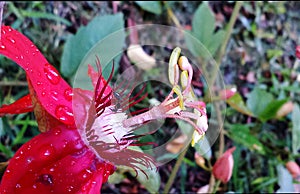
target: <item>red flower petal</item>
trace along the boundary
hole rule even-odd
[[[108,176],[113,173],[114,169],[112,165],[99,160],[83,143],[77,130],[65,129],[63,125],[45,133],[40,134],[22,146],[10,161],[2,180],[0,187],[0,193],[29,193],[33,194],[44,193],[92,193],[91,191],[95,191],[99,192],[103,181],[107,181]]]
[[[33,107],[31,99],[29,94],[19,99],[13,103],[9,105],[4,105],[1,107],[0,108],[0,117],[1,117],[7,114],[19,114],[33,111]]]
[[[235,149],[235,147],[232,147],[223,154],[216,162],[213,167],[213,175],[223,183],[227,183],[230,179],[232,175],[232,172],[234,163],[232,154]]]
[[[72,104],[70,100],[66,95],[66,91],[72,90],[68,84],[68,83],[64,81],[55,68],[51,65],[48,62],[45,58],[31,41],[26,37],[24,35],[8,26],[2,26],[2,33],[0,49],[0,54],[4,55],[14,61],[19,65],[25,70],[35,92],[36,97],[39,99],[41,104],[46,111],[54,117],[66,124],[73,124],[74,122],[73,117],[67,115],[72,115]]]
[[[297,46],[296,49],[296,56],[299,60],[300,58],[300,46]]]

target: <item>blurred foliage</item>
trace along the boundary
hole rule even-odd
[[[232,178],[227,185],[221,185],[221,192],[231,191],[240,193],[261,192],[292,191],[292,180],[284,165],[288,160],[294,160],[300,165],[299,113],[300,94],[299,83],[300,65],[295,56],[295,48],[300,42],[300,17],[299,12],[300,4],[296,2],[279,2],[261,1],[259,2],[244,2],[235,25],[220,67],[226,86],[233,86],[237,87],[237,93],[227,101],[226,119],[224,125],[226,137],[226,148],[233,146],[237,147],[234,153],[234,159],[235,163]],[[173,1],[167,2],[144,2],[140,1],[126,2],[98,2],[94,1],[80,2],[63,1],[59,2],[54,1],[14,2],[6,2],[4,10],[3,23],[19,30],[34,42],[51,64],[60,69],[67,80],[71,79],[72,71],[66,71],[76,67],[64,62],[63,53],[68,52],[70,60],[74,59],[79,64],[83,56],[78,57],[78,52],[82,55],[89,50],[94,43],[113,31],[118,29],[122,26],[127,27],[127,21],[130,17],[138,24],[150,23],[174,26],[175,17],[183,29],[188,31],[206,46],[214,57],[222,43],[223,37],[234,6],[234,2],[179,2]],[[35,119],[32,113],[17,115],[9,115],[0,119],[0,162],[6,162],[23,143],[39,133]],[[216,160],[219,144],[218,140],[208,152],[208,156],[202,153],[199,147],[189,149],[173,186],[173,192],[197,192],[199,188],[209,183],[210,173],[196,164],[194,157],[196,151],[204,155],[205,166]],[[138,180],[128,171],[122,169],[115,174],[110,183],[103,186],[103,192],[127,193],[132,192],[153,192],[162,190],[174,165],[174,161],[160,167],[158,174],[152,173],[156,178],[149,182],[142,178]],[[0,104],[9,104],[28,93],[25,72],[11,61],[1,56],[0,61]],[[103,16],[107,19],[112,14],[119,17],[118,26],[109,30],[97,38],[83,51],[76,50],[76,42],[83,37],[89,39],[90,34],[102,31],[108,25],[96,26],[95,32],[91,29],[83,33],[84,29],[88,29],[95,18]],[[293,102],[294,106],[292,111],[280,118],[276,118],[276,113],[287,100]],[[157,136],[161,140],[166,139],[180,124],[168,120],[169,131],[160,130]],[[156,93],[164,89],[157,87],[148,92]],[[191,44],[190,48],[194,53],[198,53]],[[137,188],[137,181],[145,185]],[[71,45],[69,36],[76,40]],[[170,16],[170,9],[174,15],[172,20]],[[124,64],[124,57],[119,61]]]

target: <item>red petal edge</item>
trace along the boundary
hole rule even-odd
[[[0,54],[1,54],[9,58],[15,62],[19,65],[26,71],[27,75],[31,82],[37,97],[40,101],[44,109],[50,114],[65,124],[69,125],[74,124],[74,121],[72,109],[72,99],[68,95],[72,89],[65,80],[63,80],[56,69],[51,65],[48,62],[33,43],[25,36],[16,30],[8,26],[2,26],[1,35],[3,36],[1,37]]]

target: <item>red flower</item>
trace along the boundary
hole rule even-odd
[[[219,96],[221,100],[227,100],[233,96],[236,92],[236,88],[232,88],[230,89],[226,89],[222,90],[219,92]]]
[[[216,179],[221,180],[222,183],[227,183],[230,179],[232,175],[232,173],[234,162],[232,154],[235,149],[235,147],[233,147],[226,151],[216,162],[213,167],[213,175],[214,175]]]
[[[300,46],[297,46],[296,49],[296,56],[299,60],[300,58]]]
[[[107,181],[108,176],[114,172],[115,166],[100,159],[85,145],[74,123],[74,119],[72,111],[72,88],[63,80],[55,69],[47,61],[35,46],[26,37],[10,27],[6,26],[2,26],[2,36],[0,48],[0,53],[10,58],[22,67],[26,72],[29,84],[30,94],[18,100],[13,104],[4,106],[0,108],[0,116],[7,114],[17,114],[27,112],[34,110],[39,125],[39,129],[43,132],[25,144],[18,150],[10,161],[1,182],[0,189],[0,193],[98,193],[103,182]]]
[[[94,91],[72,88],[62,78],[54,67],[50,64],[29,39],[17,31],[8,26],[2,26],[1,34],[0,54],[12,59],[26,71],[30,94],[22,98],[11,105],[6,105],[0,108],[0,116],[7,114],[15,114],[34,111],[41,133],[25,144],[18,150],[10,161],[1,181],[0,193],[99,193],[102,184],[115,169],[115,165],[125,165],[134,169],[138,175],[138,169],[147,176],[143,168],[152,168],[155,163],[151,157],[141,152],[135,151],[127,147],[140,145],[137,138],[144,135],[135,135],[134,131],[147,123],[158,119],[169,118],[181,119],[191,124],[200,135],[204,135],[207,128],[207,118],[205,104],[194,97],[191,85],[191,79],[193,74],[191,66],[187,60],[183,63],[179,63],[184,81],[181,88],[178,84],[179,78],[179,69],[176,65],[177,59],[172,66],[171,70],[176,70],[172,84],[174,88],[163,102],[149,110],[138,111],[134,112],[129,117],[128,109],[145,98],[146,94],[139,98],[143,90],[130,99],[130,95],[118,94],[114,92],[108,84],[112,78],[112,72],[107,80],[102,77],[100,61],[96,61],[99,72],[95,72],[89,65],[88,72],[94,86]],[[173,97],[175,92],[178,97]]]
[[[291,174],[294,179],[298,179],[296,178],[300,177],[300,168],[296,162],[294,161],[290,161],[285,164],[286,166],[286,167]]]

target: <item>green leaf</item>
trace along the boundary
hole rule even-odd
[[[214,15],[210,9],[210,8],[207,2],[204,2],[200,4],[193,17],[192,24],[192,28],[195,36],[205,45],[209,45],[209,44],[211,40],[210,39],[214,31],[215,27],[215,20]]]
[[[266,152],[263,145],[258,139],[257,137],[250,133],[250,130],[248,126],[240,124],[235,124],[233,125],[232,125],[229,131],[229,134],[230,138],[236,142],[241,144],[248,148],[250,150],[255,151],[263,155],[267,154],[266,153]]]
[[[61,62],[61,72],[64,76],[69,77],[73,75],[76,71],[79,65],[85,56],[88,52],[94,45],[102,40],[109,35],[125,27],[124,26],[123,13],[119,13],[114,15],[110,15],[98,16],[93,19],[87,26],[79,28],[78,32],[74,35],[69,36],[66,42],[63,52]],[[125,40],[125,31],[124,33],[124,41],[113,42],[109,45],[107,44],[106,50],[101,50],[101,52],[113,52],[109,50],[111,49],[115,51],[117,47],[120,51],[123,48]],[[115,61],[115,65],[119,63],[119,61]],[[93,58],[94,62],[96,58]],[[97,53],[98,55],[102,53]],[[99,57],[101,61],[102,62],[101,58]]]
[[[159,173],[158,172],[155,168],[151,169],[148,169],[146,172],[148,176],[148,179],[143,173],[139,173],[138,177],[137,175],[137,180],[146,188],[148,192],[153,193],[157,193],[159,189],[160,185],[161,182]],[[132,175],[134,176],[134,172]]]
[[[292,133],[292,150],[294,154],[297,154],[299,149],[300,149],[300,121],[299,117],[300,113],[300,109],[298,104],[294,104],[294,107],[292,113],[292,126],[293,124]]]
[[[273,95],[259,88],[254,88],[250,93],[247,100],[247,106],[249,109],[254,115],[254,116],[259,117],[264,111],[269,104],[273,101]]]
[[[268,104],[266,108],[259,114],[258,118],[263,122],[267,121],[268,120],[276,117],[276,114],[277,112],[283,104],[287,102],[287,99],[283,99],[285,100],[275,100]]]
[[[270,185],[277,182],[277,178],[267,177],[261,177],[257,178],[250,184],[253,185],[254,188],[253,191],[261,190],[261,189],[265,188]]]
[[[4,133],[4,128],[2,118],[0,118],[0,136],[2,136],[6,133]]]
[[[197,57],[200,56],[204,59],[208,59],[212,58],[211,54],[206,46],[200,40],[196,38],[193,32],[185,31],[184,36],[187,47],[193,55]]]
[[[232,97],[226,100],[227,103],[234,109],[241,113],[251,116],[253,116],[253,114],[248,108],[245,104],[245,103],[242,98],[240,94],[239,93],[235,93]]]
[[[192,24],[192,32],[189,34],[193,36],[202,43],[205,48],[209,51],[211,55],[214,55],[219,47],[223,41],[225,35],[225,31],[221,30],[220,30],[216,33],[214,33],[215,27],[215,18],[214,14],[211,10],[207,2],[204,2],[200,4],[193,17]],[[200,44],[198,43],[193,41],[193,39],[189,36],[185,36],[185,39],[188,47],[195,56],[199,56],[206,57],[208,56],[203,56],[203,52],[198,47],[197,49],[196,44]]]
[[[145,167],[138,165],[140,164],[135,164],[138,166],[142,169],[144,170],[147,175],[147,176],[143,173],[138,170],[139,171],[138,173],[137,180],[146,188],[148,192],[153,193],[157,193],[159,189],[161,181],[160,175],[156,168],[156,167],[145,169],[143,168]],[[139,147],[132,147],[129,149],[131,149],[142,152],[142,149]],[[130,172],[134,177],[136,174],[136,173],[131,167],[130,169],[129,168]]]
[[[210,160],[212,156],[212,153],[211,146],[206,136],[204,136],[199,142],[195,143],[194,149],[195,147],[196,152],[208,160]]]
[[[49,13],[34,11],[20,10],[21,14],[26,17],[35,18],[41,18],[45,19],[54,20],[58,22],[61,22],[67,25],[68,26],[72,25],[71,24],[71,22],[63,18],[53,14]]]
[[[134,2],[138,5],[144,10],[158,15],[162,13],[162,11],[161,2],[159,1],[136,1]]]
[[[208,47],[209,52],[213,55],[215,54],[217,50],[220,46],[224,39],[225,35],[225,31],[224,30],[220,30],[215,34],[213,35],[209,44]]]

